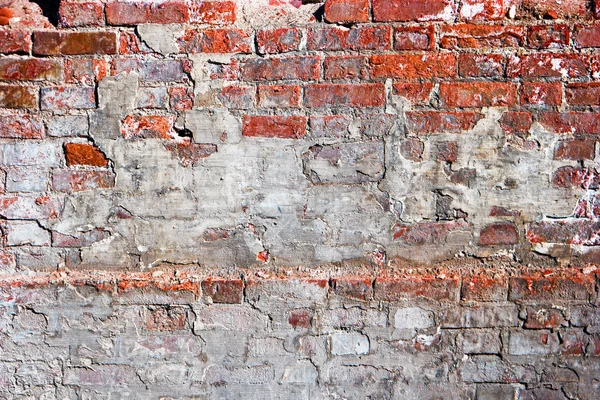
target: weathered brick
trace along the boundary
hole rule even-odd
[[[7,221],[7,229],[6,240],[8,246],[21,246],[25,245],[40,246],[50,246],[50,233],[41,227],[37,222],[31,221]]]
[[[349,116],[343,115],[335,115],[331,116],[311,116],[310,121],[311,134],[316,137],[328,137],[337,138],[342,137],[348,134],[348,130],[351,120]]]
[[[506,305],[484,303],[478,304],[472,307],[456,307],[448,309],[441,318],[441,326],[447,328],[488,328],[511,327],[519,326],[518,309],[516,305],[512,304],[504,304]]]
[[[306,81],[319,79],[320,75],[320,59],[317,57],[291,57],[287,58],[279,58],[253,59],[245,62],[242,68],[241,75],[243,80],[250,81],[263,81],[292,80],[296,79]]]
[[[64,145],[65,157],[67,166],[85,165],[90,166],[103,167],[107,165],[108,161],[100,150],[96,147],[94,145],[81,143],[67,143]]]
[[[214,303],[239,304],[243,301],[243,291],[244,285],[242,280],[238,279],[230,279],[208,278],[203,281],[201,286],[203,291],[203,294],[210,297]]]
[[[119,58],[114,61],[114,69],[115,74],[134,72],[139,73],[139,79],[145,82],[185,82],[189,80],[188,71],[189,73],[187,62],[180,60],[162,60],[149,58],[142,60],[130,58]]]
[[[194,1],[189,6],[189,22],[192,23],[216,25],[229,25],[235,23],[236,19],[236,5],[235,1]]]
[[[0,85],[0,107],[9,108],[27,108],[34,109],[38,108],[38,89],[34,87],[11,85]]]
[[[63,205],[61,201],[56,197],[42,196],[28,196],[20,194],[9,196],[11,195],[0,196],[0,215],[5,218],[10,219],[33,220],[31,219],[46,220],[51,219],[56,220],[62,211]]]
[[[359,277],[355,278],[345,277],[343,278],[332,278],[331,282],[332,286],[332,291],[339,296],[354,298],[362,300],[368,300],[372,298],[373,294],[373,283],[375,281],[371,278],[361,278]]]
[[[62,27],[76,27],[97,26],[104,25],[104,4],[97,2],[69,2],[61,1],[59,9],[59,22]]]
[[[8,57],[0,59],[0,80],[40,81],[42,80],[55,81],[60,81],[63,77],[63,71],[62,63],[55,60],[30,58],[15,58]]]
[[[483,118],[482,114],[474,112],[449,112],[427,111],[412,111],[406,113],[408,129],[412,132],[420,134],[437,133],[444,132],[457,133],[472,129],[479,120]]]
[[[169,104],[169,95],[172,90],[180,89],[182,88],[170,88],[167,92],[167,88],[163,87],[145,87],[140,89],[139,87],[135,102],[135,108],[139,108],[162,109],[168,108]]]
[[[385,101],[385,87],[381,84],[362,84],[358,85],[342,84],[316,84],[305,87],[304,92],[304,103],[307,108],[320,108],[333,106],[366,107],[380,107],[384,105]]]
[[[512,83],[496,82],[487,82],[482,81],[478,82],[460,82],[450,83],[442,82],[440,85],[440,98],[442,105],[449,107],[486,107],[509,106],[515,105],[517,101],[517,85]]]
[[[450,78],[457,75],[457,64],[456,57],[452,54],[426,54],[422,55],[416,54],[395,54],[393,55],[375,55],[370,57],[370,73],[372,78],[389,77],[395,77],[405,79],[434,78]]]
[[[525,41],[525,31],[523,26],[516,26],[485,25],[460,24],[452,25],[442,26],[440,40],[440,46],[447,49],[476,48],[503,48],[507,47],[512,48],[519,47],[523,45]]]
[[[594,290],[594,278],[580,273],[574,273],[558,275],[553,275],[549,273],[545,275],[539,274],[525,275],[521,277],[514,277],[509,279],[509,300],[535,301],[548,300],[559,300],[563,301],[578,300],[587,300]]]
[[[326,22],[335,23],[351,23],[368,22],[370,19],[370,6],[368,0],[326,0],[324,7],[324,14]]]
[[[577,48],[596,47],[600,47],[600,24],[598,23],[591,25],[575,25],[573,36],[573,42]]]
[[[392,29],[388,26],[359,26],[348,29],[338,27],[310,28],[308,31],[307,46],[308,50],[334,51],[357,50],[387,50],[391,49],[391,41]]]
[[[313,316],[313,311],[309,309],[297,309],[293,310],[289,313],[288,322],[292,327],[297,328],[302,328],[306,329],[310,328]]]
[[[461,289],[461,299],[469,301],[491,302],[502,301],[506,300],[508,292],[508,278],[501,276],[497,277],[484,275],[483,276],[475,275],[463,278]]]
[[[512,332],[509,339],[508,350],[511,355],[548,355],[559,352],[559,340],[557,334],[544,331],[522,331],[520,332]]]
[[[111,25],[135,25],[147,23],[164,24],[186,23],[189,18],[189,13],[188,8],[184,2],[178,1],[161,2],[150,0],[145,2],[121,1],[112,1],[107,3],[105,11],[107,23]]]
[[[526,320],[524,324],[524,328],[531,329],[558,328],[566,322],[561,311],[550,307],[528,307]]]
[[[367,336],[356,333],[336,333],[331,336],[331,354],[339,356],[369,354],[370,348],[370,343]]]
[[[467,330],[463,330],[457,339],[457,343],[465,354],[499,354],[502,346],[498,332],[476,329],[469,329]]]
[[[76,58],[74,59],[69,59],[65,60],[64,72],[65,74],[65,82],[75,84],[81,83],[87,85],[93,85],[101,80],[108,75],[108,65],[105,59],[88,59]]]
[[[303,137],[306,133],[307,118],[302,116],[254,116],[246,115],[243,119],[243,127],[242,134],[247,137],[283,138],[286,139],[297,139]]]
[[[126,139],[170,139],[176,136],[173,128],[175,117],[173,116],[151,115],[135,116],[137,115],[129,115],[122,121],[121,128],[121,132]]]
[[[431,82],[413,83],[408,83],[400,82],[393,85],[394,94],[405,98],[409,100],[414,104],[419,105],[424,105],[429,103],[431,98],[431,94],[433,89],[433,85]]]
[[[34,33],[33,40],[33,50],[34,54],[45,55],[70,55],[93,54],[117,54],[117,37],[115,32],[63,32],[41,31]]]
[[[55,116],[46,121],[47,125],[47,135],[53,137],[88,136],[89,124],[87,115],[69,115],[67,116]]]
[[[185,31],[184,35],[180,37],[177,41],[179,45],[181,52],[186,53],[250,53],[251,51],[249,35],[244,31],[240,29],[224,29],[210,29],[198,30],[194,29]]]
[[[423,155],[424,149],[424,144],[421,140],[412,138],[414,139],[407,139],[401,142],[399,151],[402,156],[406,159],[417,162],[421,161]]]
[[[0,145],[0,150],[2,157],[2,165],[9,166],[53,166],[58,165],[60,159],[59,154],[59,146],[53,143],[43,142],[32,142],[27,143],[23,142],[7,143]],[[42,128],[41,122],[36,119],[28,120],[27,118],[17,124],[22,126],[31,123],[31,138],[37,138]],[[16,117],[17,123],[20,117]]]
[[[559,142],[555,151],[554,158],[560,160],[575,160],[577,161],[594,159],[595,155],[595,140],[591,139],[575,139],[571,140],[567,140]]]
[[[509,58],[506,74],[510,78],[529,78],[546,77],[579,78],[589,75],[589,57],[585,55],[561,53],[562,54],[548,53],[536,53],[525,55],[514,55]]]
[[[394,31],[394,50],[433,50],[435,46],[435,31],[434,26],[430,25],[425,26],[411,27],[396,27]]]
[[[49,172],[47,169],[36,167],[13,167],[6,169],[6,192],[45,192],[48,190],[49,178]]]
[[[41,110],[53,110],[86,109],[91,109],[96,107],[95,88],[85,87],[50,87],[50,88],[41,88]]]
[[[498,78],[503,76],[504,72],[504,57],[500,54],[460,54],[458,61],[458,66],[459,76],[468,78],[469,77],[477,77]]]
[[[398,308],[394,315],[394,325],[395,329],[425,329],[435,325],[434,314],[430,311],[417,307]]]
[[[340,79],[348,79],[365,78],[367,74],[367,61],[366,57],[360,56],[338,56],[334,57],[327,57],[324,62],[324,78],[333,80]]]
[[[500,245],[513,245],[518,243],[519,239],[519,235],[515,225],[511,223],[503,222],[488,225],[483,228],[480,233],[479,242],[481,246]]]
[[[110,237],[109,232],[103,229],[98,229],[98,228],[82,232],[78,232],[74,235],[69,235],[54,231],[52,233],[52,246],[54,247],[75,248],[86,247]]]
[[[375,282],[375,288],[374,299],[384,301],[412,300],[420,298],[426,298],[438,301],[449,301],[456,302],[459,298],[459,289],[460,283],[458,279],[450,278],[441,278],[422,276],[417,276],[413,277],[409,276],[404,278],[377,278]]]
[[[506,12],[504,0],[464,0],[461,4],[460,11],[459,9],[461,19],[468,20],[481,20],[485,21],[492,20],[499,20],[504,18]]]
[[[553,82],[549,83],[543,82],[523,82],[520,87],[520,101],[522,105],[531,105],[544,107],[557,106],[562,105],[562,86],[560,82]]]
[[[182,140],[174,140],[164,143],[165,149],[177,157],[180,163],[185,167],[192,167],[197,165],[201,160],[210,156],[217,151],[217,146],[213,144],[197,144],[192,142],[191,138],[185,138]]]
[[[168,100],[163,103],[163,96],[159,97],[160,100],[157,102],[158,107],[154,108],[166,108],[167,102],[171,109],[180,110],[189,110],[193,108],[194,104],[194,100],[195,96],[192,88],[184,87],[172,87],[168,89],[168,95],[167,93]],[[165,89],[163,88],[156,88],[159,89]],[[162,95],[162,92],[159,93]]]
[[[552,132],[559,133],[595,134],[600,133],[600,113],[590,112],[573,112],[569,113],[548,112],[538,114],[538,120],[544,127]]]
[[[301,32],[296,28],[276,28],[278,29],[261,30],[256,33],[257,51],[260,54],[274,54],[295,51],[299,50],[301,38]]]
[[[256,102],[256,88],[250,86],[229,85],[224,87],[218,97],[222,104],[226,107],[232,109],[249,109],[255,106]]]
[[[532,114],[528,112],[512,111],[504,112],[498,122],[503,131],[507,134],[514,135],[519,135],[526,134],[530,129],[533,123],[533,118]]]
[[[372,0],[373,14],[374,21],[440,21],[444,20],[447,21],[454,20],[456,11],[454,2],[449,0]]]
[[[153,308],[146,310],[146,329],[158,331],[171,331],[184,329],[186,326],[186,309],[181,307],[153,307]]]
[[[0,30],[0,53],[6,54],[19,53],[28,54],[32,44],[31,37],[31,33],[27,31],[23,30],[12,29],[10,30]]]
[[[52,185],[55,191],[70,193],[91,190],[109,188],[113,187],[115,183],[115,176],[111,171],[101,170],[70,170],[54,169],[52,176]]]
[[[592,82],[594,83],[571,84],[567,85],[565,92],[567,101],[570,105],[581,106],[596,106],[600,105],[600,82]]]
[[[258,88],[259,105],[262,107],[277,108],[283,108],[290,107],[297,108],[300,106],[301,90],[299,86],[293,85],[278,85],[274,86],[260,85]]]
[[[527,39],[528,47],[536,49],[553,48],[563,48],[568,46],[570,41],[570,29],[567,25],[561,24],[554,25],[545,25],[529,26],[527,32]]]

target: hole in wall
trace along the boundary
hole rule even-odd
[[[59,15],[60,0],[30,0],[30,1],[39,5],[42,10],[42,14],[47,18],[52,25],[56,26],[58,25]]]

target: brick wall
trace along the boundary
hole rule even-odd
[[[58,17],[25,0],[0,0],[0,398],[75,398],[438,399],[595,399],[600,397],[600,314],[598,310],[600,243],[600,156],[596,138],[600,129],[600,4],[597,0],[331,0],[144,1],[76,0],[58,2]]]

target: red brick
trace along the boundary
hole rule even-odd
[[[41,110],[59,110],[82,109],[92,109],[96,107],[95,91],[93,87],[50,87],[50,88],[41,88]]]
[[[483,228],[480,233],[479,242],[480,246],[503,245],[512,245],[517,244],[519,240],[519,236],[515,225],[507,222],[501,222],[488,225]]]
[[[554,158],[558,160],[573,160],[577,161],[586,160],[593,160],[595,157],[595,140],[591,139],[574,139],[572,140],[567,140],[559,142],[556,148]]]
[[[201,160],[210,156],[217,152],[217,146],[213,144],[197,144],[192,142],[191,138],[186,138],[164,142],[165,149],[174,155],[184,167],[192,167],[197,165]]]
[[[295,85],[288,85],[266,86],[261,85],[258,88],[259,103],[260,107],[272,107],[279,108],[292,107],[296,108],[300,106],[301,94],[300,87]]]
[[[554,19],[565,18],[563,19],[574,18],[590,18],[588,7],[589,1],[585,0],[572,0],[568,1],[560,0],[519,0],[520,5],[517,17],[523,18]]]
[[[573,112],[569,113],[548,112],[538,114],[538,120],[547,130],[557,133],[591,134],[600,134],[600,113],[592,112]]]
[[[593,83],[569,84],[566,89],[566,96],[567,102],[571,105],[578,105],[583,106],[587,105],[592,106],[596,106],[600,105],[600,82],[595,82]]]
[[[575,188],[594,189],[598,187],[598,175],[596,171],[586,168],[567,166],[565,166],[557,169],[552,176],[552,182],[555,186],[563,188]]]
[[[121,31],[119,38],[119,54],[140,54],[151,53],[153,52],[145,43],[141,42],[137,35],[133,32]]]
[[[349,29],[338,27],[331,26],[323,28],[310,28],[308,31],[307,50],[332,51],[363,50],[391,50],[391,44],[392,28],[388,26],[360,26]]]
[[[542,300],[561,300],[565,301],[578,300],[588,300],[594,289],[594,280],[592,276],[573,271],[574,272],[560,271],[548,271],[548,274],[535,274],[510,278],[509,300],[537,301]]]
[[[176,136],[173,128],[175,116],[149,115],[139,116],[133,115],[129,115],[122,121],[121,128],[121,132],[126,139],[144,139],[148,138],[153,139],[170,139]]]
[[[521,216],[521,211],[515,210],[510,210],[504,207],[500,206],[492,206],[489,215],[491,217],[517,217]]]
[[[522,82],[520,89],[520,101],[522,105],[547,106],[558,106],[562,104],[562,86],[560,82],[553,82],[549,83],[543,82]]]
[[[370,300],[373,296],[373,285],[374,281],[373,278],[347,277],[340,278],[331,278],[331,286],[332,290],[336,295],[363,300]]]
[[[596,80],[600,80],[600,55],[596,55],[592,57],[591,57],[590,61],[591,65],[592,78]]]
[[[65,59],[64,63],[65,83],[82,83],[88,85],[93,85],[108,75],[108,65],[107,60],[101,59],[72,58],[68,59]]]
[[[435,28],[431,25],[426,26],[396,27],[394,31],[394,50],[433,50],[435,46]]]
[[[146,314],[146,327],[148,330],[161,331],[172,331],[185,329],[186,325],[186,309],[182,307],[167,307],[155,306],[155,307],[147,309]]]
[[[11,8],[5,7],[1,7],[0,10],[0,26],[8,25],[10,22],[10,18],[11,20],[14,16],[14,12]]]
[[[203,295],[211,297],[213,303],[236,304],[242,303],[243,299],[243,292],[244,284],[241,279],[230,279],[208,278],[201,283]]]
[[[115,179],[114,173],[106,170],[54,170],[52,177],[52,185],[55,191],[70,193],[91,190],[114,187]]]
[[[55,60],[30,58],[0,58],[0,80],[36,81],[41,80],[58,81],[63,78],[62,68],[62,63]]]
[[[192,88],[184,87],[172,87],[168,89],[169,99],[169,105],[171,109],[178,110],[189,110],[193,108],[194,102],[194,93]]]
[[[102,54],[117,54],[117,37],[115,32],[61,32],[43,31],[34,33],[33,42],[33,53],[41,55],[63,55]]]
[[[324,78],[333,80],[338,79],[346,79],[365,78],[367,74],[367,61],[366,57],[360,56],[339,56],[335,57],[327,57],[324,62]]]
[[[440,47],[448,49],[473,48],[510,48],[519,47],[523,45],[525,41],[525,31],[523,26],[478,25],[466,24],[460,24],[456,25],[449,25],[441,27]]]
[[[457,161],[458,157],[458,146],[456,142],[446,141],[444,142],[440,142],[435,145],[435,151],[437,154],[437,160],[443,162],[447,162],[452,163]]]
[[[589,57],[581,54],[538,53],[526,55],[514,55],[510,57],[507,67],[507,76],[510,78],[525,78],[548,77],[577,78],[589,75]]]
[[[457,302],[459,298],[459,291],[460,281],[456,278],[447,278],[423,277],[418,276],[402,278],[376,278],[375,285],[374,299],[380,301],[414,300],[420,298],[425,298],[437,301],[448,301]]]
[[[287,139],[295,139],[300,138],[306,135],[307,117],[301,116],[252,116],[246,115],[243,119],[243,136],[250,137],[280,138]]]
[[[594,14],[595,18],[600,19],[600,0],[594,0]]]
[[[82,165],[89,166],[104,167],[108,165],[108,162],[103,153],[98,148],[91,144],[73,143],[67,143],[64,145],[65,157],[67,166],[73,166]]]
[[[309,309],[297,309],[290,312],[288,319],[288,323],[295,328],[302,328],[306,329],[310,328],[314,312]]]
[[[596,23],[592,25],[576,25],[574,29],[573,38],[574,43],[577,48],[594,47],[600,47],[600,23]]]
[[[435,244],[443,243],[451,232],[460,231],[471,231],[471,226],[463,221],[449,221],[447,222],[427,222],[412,224],[396,224],[392,229],[393,235],[393,239],[402,243],[412,245]]]
[[[432,77],[444,78],[455,77],[457,73],[457,66],[456,57],[451,54],[396,54],[392,55],[375,55],[370,57],[370,73],[372,78],[385,77],[396,77],[405,79],[434,78]]]
[[[32,44],[31,37],[31,33],[27,31],[21,30],[12,29],[10,30],[0,30],[0,53],[4,54],[19,53],[28,54]]]
[[[349,23],[368,22],[370,19],[369,10],[369,0],[326,0],[324,7],[324,14],[326,22],[335,23]]]
[[[415,83],[407,83],[401,82],[393,84],[393,90],[395,95],[406,98],[414,104],[419,105],[424,105],[430,103],[431,93],[433,89],[433,83],[429,82]]]
[[[218,97],[222,104],[226,107],[233,109],[248,109],[254,107],[256,100],[256,91],[255,87],[234,85],[231,85],[223,87],[219,96]]]
[[[489,275],[476,275],[464,277],[462,281],[461,294],[461,298],[467,301],[490,302],[504,301],[507,297],[508,291],[508,279],[504,276],[496,276],[491,274]]]
[[[460,10],[460,17],[465,20],[478,20],[482,21],[493,20],[499,20],[504,18],[506,11],[504,4],[505,0],[462,0]]]
[[[383,84],[359,84],[355,85],[347,84],[316,84],[305,87],[304,103],[307,108],[319,108],[333,106],[366,107],[382,107],[385,103],[385,88]]]
[[[74,27],[97,26],[104,25],[104,5],[99,2],[69,2],[61,1],[59,9],[59,22],[62,27]]]
[[[568,46],[570,41],[570,28],[566,25],[558,24],[556,25],[547,25],[529,26],[527,32],[527,37],[528,47],[536,49],[555,48],[563,48]]]
[[[421,161],[424,151],[424,144],[421,140],[413,138],[408,139],[404,140],[400,143],[399,152],[404,158],[408,160],[417,162]]]
[[[454,20],[456,12],[453,0],[372,0],[373,16],[375,21],[438,21],[445,20],[447,21]]]
[[[517,98],[517,85],[512,83],[496,82],[483,82],[460,82],[448,83],[442,82],[440,85],[440,101],[443,106],[452,107],[486,107],[509,106],[516,104]]]
[[[20,86],[14,85],[0,85],[0,107],[7,108],[31,108],[33,109],[38,108],[38,93],[39,89],[35,87]]]
[[[2,115],[2,122],[0,125],[0,138],[17,139],[44,139],[44,125],[40,117],[26,114],[20,115],[14,114]]]
[[[188,8],[183,1],[177,1],[161,2],[155,1],[135,2],[110,2],[106,4],[106,19],[108,24],[115,25],[136,25],[148,23],[163,24],[170,24],[183,23],[187,22],[189,17]]]
[[[192,1],[189,7],[189,22],[194,23],[216,25],[229,25],[235,23],[236,19],[236,6],[235,1]]]
[[[504,113],[499,120],[499,124],[503,130],[507,134],[523,134],[527,133],[530,129],[533,123],[533,118],[532,114],[528,112],[509,111]]]
[[[527,316],[524,324],[524,328],[529,329],[559,328],[565,321],[561,311],[554,309],[550,306],[546,308],[533,307],[527,308]]]
[[[295,28],[279,28],[277,29],[263,30],[256,32],[257,50],[258,54],[273,54],[289,52],[298,50],[300,46],[301,35],[299,30]]]
[[[504,62],[503,55],[499,54],[460,54],[458,61],[458,69],[460,77],[486,77],[490,78],[495,77],[502,77],[504,73]]]
[[[317,57],[289,57],[291,58],[252,59],[247,61],[242,67],[241,75],[243,80],[250,81],[265,81],[288,80],[293,80],[297,79],[306,81],[319,79],[320,75],[320,59]]]
[[[182,53],[250,53],[251,51],[249,35],[244,31],[240,29],[208,29],[204,30],[187,30],[182,37],[177,40]]]
[[[410,111],[406,113],[407,123],[407,127],[410,132],[419,134],[442,133],[459,133],[473,128],[477,122],[484,117],[483,114],[472,112],[449,112],[427,111]]]

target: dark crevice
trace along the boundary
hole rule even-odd
[[[47,18],[52,25],[57,26],[59,19],[59,14],[60,0],[29,0],[39,5],[42,10],[43,15]]]

